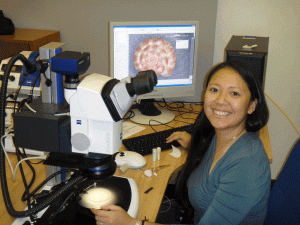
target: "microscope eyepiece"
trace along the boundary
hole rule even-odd
[[[154,87],[157,83],[157,78],[156,74],[153,70],[150,70],[146,71],[142,71],[137,74],[133,79],[132,77],[131,83],[127,83],[126,86],[128,93],[132,96],[136,94],[136,95],[140,95],[148,93],[152,91]]]

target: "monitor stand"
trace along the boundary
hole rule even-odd
[[[150,125],[159,125],[168,123],[174,120],[175,116],[173,112],[169,110],[161,108],[158,109],[154,104],[154,99],[147,99],[145,100],[141,100],[141,101],[137,106],[138,109],[133,109],[134,113],[135,113],[134,117],[130,119],[132,121],[139,124]]]

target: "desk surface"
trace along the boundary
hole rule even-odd
[[[187,156],[186,151],[182,148],[182,156],[179,158],[175,158],[169,155],[172,150],[163,151],[161,155],[161,160],[156,162],[152,162],[152,155],[145,156],[147,163],[145,169],[151,168],[160,165],[170,164],[170,167],[162,169],[158,172],[158,176],[146,177],[143,173],[143,171],[138,171],[129,169],[123,174],[118,167],[115,175],[131,178],[133,178],[137,184],[139,192],[140,202],[139,211],[137,217],[143,219],[146,217],[151,222],[155,222],[159,209],[162,200],[170,177],[173,172],[174,171],[185,162]],[[21,202],[21,197],[24,190],[20,173],[17,173],[17,181],[12,183],[12,177],[7,163],[6,165],[8,185],[13,205],[18,210],[22,210],[26,207],[26,203]],[[2,225],[9,225],[15,220],[8,214],[4,205],[2,194],[0,196],[0,220]],[[270,161],[272,160],[272,157],[269,138],[268,130],[267,126],[260,131],[259,135],[263,142]],[[187,125],[182,121],[193,123],[197,115],[195,114],[184,114],[185,119],[178,117],[175,119],[180,121],[174,121],[168,124],[170,126],[175,127]],[[34,186],[35,187],[43,181],[46,177],[46,168],[43,164],[34,165],[37,174]],[[146,129],[130,137],[132,137],[152,133],[154,132],[149,126],[145,126]],[[169,129],[165,126],[162,125],[158,126],[154,126],[154,129],[158,131]],[[32,175],[27,166],[24,166],[25,172],[30,179]],[[17,162],[16,157],[10,153],[10,157],[14,166]],[[154,189],[147,194],[143,193],[152,186]],[[120,150],[127,150],[123,145]],[[200,110],[199,106],[194,109]]]

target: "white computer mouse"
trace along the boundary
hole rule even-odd
[[[118,167],[120,167],[127,163],[128,165],[129,163],[129,168],[134,169],[138,169],[144,167],[146,164],[146,160],[141,154],[131,151],[123,151],[116,155],[115,161]]]

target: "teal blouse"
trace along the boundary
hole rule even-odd
[[[187,183],[189,199],[195,211],[195,224],[223,224],[262,224],[266,215],[267,209],[267,203],[270,191],[270,164],[262,142],[256,133],[247,132],[240,137],[228,150],[222,158],[217,163],[209,176],[209,172],[213,159],[215,148],[216,137],[214,137],[206,154],[203,161],[195,171],[191,175]]]

